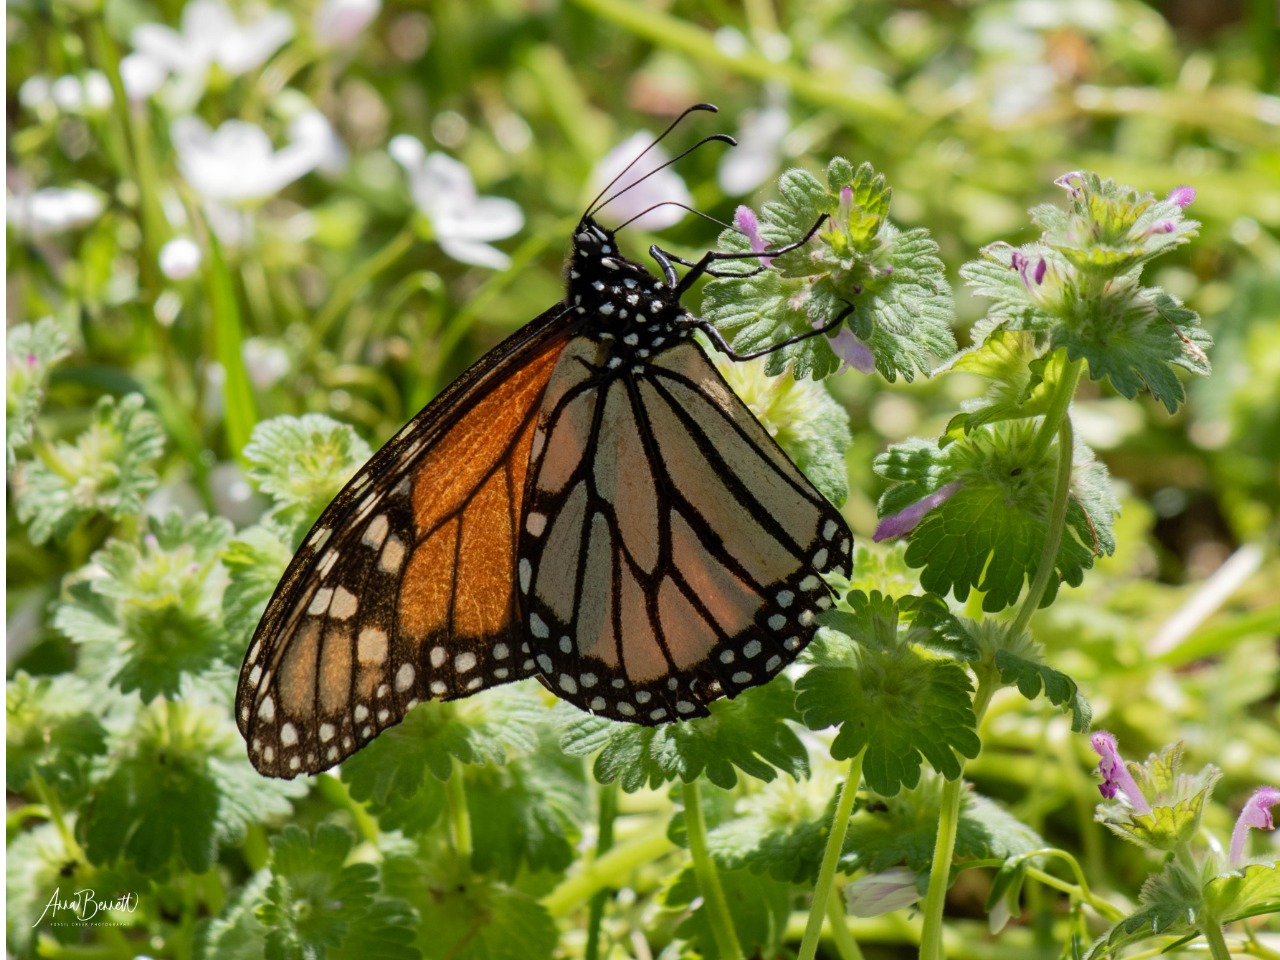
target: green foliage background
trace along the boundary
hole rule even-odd
[[[310,173],[251,208],[248,240],[214,245],[170,143],[173,112],[155,98],[74,109],[19,97],[30,77],[115,73],[139,23],[180,21],[179,0],[15,3],[7,8],[9,209],[34,188],[80,186],[102,199],[103,213],[81,228],[41,234],[11,223],[7,239],[9,497],[7,511],[8,948],[17,956],[349,956],[580,957],[596,889],[623,887],[603,926],[609,956],[633,956],[635,930],[657,951],[716,953],[683,849],[683,795],[665,784],[703,774],[710,838],[745,949],[786,957],[804,922],[801,880],[814,876],[835,765],[794,733],[795,710],[760,692],[736,738],[675,757],[642,736],[603,742],[591,719],[552,710],[536,685],[419,714],[333,775],[306,784],[263,781],[248,767],[227,700],[251,628],[282,557],[278,543],[240,534],[269,507],[280,524],[303,525],[328,501],[334,472],[363,458],[481,352],[559,299],[568,232],[590,197],[591,170],[612,145],[702,99],[722,108],[684,132],[738,131],[750,111],[781,107],[788,129],[760,187],[739,198],[717,186],[718,147],[699,151],[678,166],[700,210],[727,221],[740,201],[759,208],[785,166],[820,174],[831,155],[871,162],[892,184],[894,223],[931,231],[956,290],[960,343],[988,307],[960,284],[959,267],[987,243],[1034,239],[1028,208],[1056,197],[1055,177],[1084,168],[1161,196],[1182,183],[1195,186],[1199,239],[1160,261],[1151,279],[1195,308],[1214,339],[1214,375],[1186,383],[1188,402],[1174,417],[1148,396],[1135,404],[1090,383],[1073,409],[1078,429],[1118,482],[1117,550],[1032,621],[1035,632],[1132,757],[1182,738],[1189,761],[1214,760],[1224,776],[1204,824],[1220,837],[1255,784],[1280,781],[1280,558],[1275,551],[1280,484],[1280,57],[1273,7],[1100,1],[889,4],[463,0],[387,6],[350,46],[317,48],[306,4],[289,7],[298,34],[264,66],[235,77],[215,68],[194,112],[212,125],[235,117],[261,123],[278,145],[301,107],[323,110],[350,153],[344,169]],[[966,811],[960,853],[999,859],[1028,847],[1026,828],[1077,855],[1094,887],[1133,897],[1150,864],[1093,823],[1092,755],[1055,707],[1010,696],[995,701],[966,777],[1014,814]],[[965,393],[963,377],[905,382],[849,373],[826,382],[852,419],[845,514],[859,542],[868,543],[884,483],[871,464],[892,442],[943,435]],[[386,147],[401,132],[465,162],[482,194],[514,199],[526,216],[505,271],[470,267],[441,252]],[[991,877],[973,869],[951,891],[955,957],[1059,956],[1062,920],[1052,888],[1028,882],[1022,924],[991,943],[979,914]],[[930,779],[878,820],[856,813],[841,869],[928,864]],[[120,927],[61,930],[37,923],[52,891],[86,886],[141,895]],[[353,426],[360,440],[312,419],[288,465],[245,444],[260,420],[320,413]],[[910,956],[911,925],[886,916],[851,924],[869,956]],[[601,795],[620,805],[618,852],[595,877],[586,869]],[[200,270],[176,281],[159,269],[159,250],[176,235],[196,238]],[[660,239],[685,256],[713,246],[718,228],[689,216]],[[907,573],[892,550],[874,560],[876,588]],[[635,231],[628,252],[638,257],[654,238]]]

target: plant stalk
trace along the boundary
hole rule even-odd
[[[843,785],[826,845],[803,939],[798,954],[798,960],[811,960],[815,957],[825,915],[828,898],[832,890],[840,856],[861,777],[862,766],[866,750],[865,746],[851,761],[848,775]]]
[[[683,795],[687,836],[698,885],[719,955],[724,960],[742,960],[743,955],[714,862],[710,855],[698,781],[683,784]]]

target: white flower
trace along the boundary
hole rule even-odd
[[[783,107],[771,106],[762,110],[745,113],[737,138],[739,146],[726,153],[719,166],[718,181],[721,188],[728,195],[736,196],[745,194],[756,188],[776,172],[781,163],[781,145],[790,128],[790,118]]]
[[[258,389],[264,391],[268,390],[288,374],[291,366],[289,356],[285,349],[278,344],[263,338],[255,337],[244,341],[242,351],[245,367],[251,382]]]
[[[380,11],[382,0],[324,0],[315,11],[313,19],[313,31],[318,42],[324,47],[341,47],[353,43]]]
[[[138,102],[148,99],[158,91],[168,74],[166,68],[157,61],[143,54],[132,53],[122,58],[120,65],[121,79],[127,96],[131,101]]]
[[[427,153],[418,139],[400,134],[389,142],[388,152],[406,171],[414,204],[430,220],[436,241],[445,253],[458,261],[503,270],[510,262],[510,257],[489,245],[489,241],[506,238],[520,230],[524,222],[522,211],[515,202],[505,198],[478,196],[470,171],[460,162],[442,153]]]
[[[231,76],[238,76],[261,65],[294,34],[294,26],[290,17],[282,11],[266,11],[244,22],[238,21],[222,0],[194,0],[183,9],[180,32],[162,24],[142,24],[133,31],[131,39],[138,53],[179,78],[178,89],[172,94],[178,109],[193,106],[203,92],[209,68],[215,62]]]
[[[7,194],[6,219],[18,232],[38,237],[64,232],[85,226],[97,220],[104,208],[103,199],[96,193],[83,189],[52,187],[21,194]]]
[[[654,145],[639,162],[610,188],[606,197],[621,194],[607,206],[607,217],[611,222],[620,223],[633,220],[637,227],[648,230],[659,230],[678,223],[686,214],[679,206],[656,206],[665,203],[692,204],[693,200],[683,180],[670,168],[661,171],[628,190],[629,186],[668,161],[671,156],[659,145]],[[591,177],[593,195],[602,189],[653,143],[653,135],[640,131],[613,148],[596,166]]]
[[[169,241],[161,248],[158,259],[161,272],[170,280],[180,280],[189,277],[198,269],[201,259],[201,250],[193,240],[187,237],[178,237]]]
[[[333,145],[333,129],[319,112],[313,110],[300,115],[290,125],[291,143],[276,152],[265,130],[251,123],[237,120],[225,121],[215,132],[195,116],[181,117],[173,122],[172,139],[182,174],[191,186],[207,201],[231,203],[251,202],[267,198],[330,158]]]
[[[111,105],[112,91],[106,76],[99,71],[89,71],[82,76],[64,75],[52,81],[42,75],[31,76],[19,89],[18,98],[21,105],[36,113],[51,107],[63,113],[76,114],[105,109]]]

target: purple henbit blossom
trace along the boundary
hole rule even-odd
[[[1150,814],[1151,808],[1134,780],[1118,750],[1118,744],[1115,736],[1102,730],[1091,737],[1091,744],[1100,757],[1098,771],[1104,781],[1098,788],[1104,799],[1114,799],[1118,792],[1122,792],[1137,814]]]
[[[1155,223],[1147,229],[1145,236],[1150,236],[1156,234],[1167,234],[1176,231],[1176,224],[1170,220],[1163,220]]]
[[[847,226],[850,222],[852,217],[853,193],[851,186],[846,186],[840,189],[839,211],[838,212],[839,222],[842,227]]]
[[[26,359],[26,363],[29,368],[33,369],[38,366],[38,357],[33,353],[28,353]]]
[[[1080,171],[1073,171],[1059,177],[1055,180],[1055,184],[1065,189],[1073,200],[1078,199],[1083,195],[1083,189],[1075,184],[1078,182],[1083,184],[1084,180],[1084,174]]]
[[[1033,265],[1031,259],[1020,251],[1014,250],[1011,256],[1011,267],[1018,271],[1024,285],[1029,292],[1032,290],[1033,283],[1037,286],[1042,284],[1047,271],[1047,262],[1044,257],[1040,257]]]
[[[1270,786],[1263,786],[1256,789],[1244,806],[1233,830],[1230,848],[1230,863],[1233,868],[1242,864],[1246,838],[1249,828],[1271,830],[1276,828],[1271,808],[1280,803],[1280,790]]]
[[[741,205],[735,210],[734,225],[749,240],[752,251],[760,255],[770,248],[761,235],[758,220],[753,210],[745,205]],[[772,258],[761,255],[760,260],[761,265],[767,267],[771,265]]]
[[[873,535],[873,540],[877,542],[904,535],[912,530],[927,513],[947,500],[962,486],[962,481],[952,481],[930,494],[916,501],[904,509],[881,520]]]
[[[1167,195],[1167,201],[1181,208],[1185,209],[1189,204],[1193,202],[1196,196],[1196,190],[1192,187],[1183,185],[1176,188]]]

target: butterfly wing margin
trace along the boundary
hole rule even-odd
[[[689,341],[663,351],[632,375],[603,379],[592,349],[578,338],[566,350],[547,390],[534,447],[520,548],[521,602],[539,670],[558,695],[594,713],[650,725],[706,714],[706,703],[765,682],[795,658],[816,632],[816,613],[832,603],[821,573],[850,570],[851,536],[842,517],[796,468],[696,346]]]
[[[449,699],[531,674],[534,664],[519,650],[523,641],[513,583],[516,538],[535,419],[548,378],[568,336],[568,311],[559,304],[498,345],[444,390],[372,457],[323,512],[287,568],[259,623],[242,668],[236,699],[236,718],[255,767],[264,774],[287,777],[324,770],[354,752],[424,699]]]

